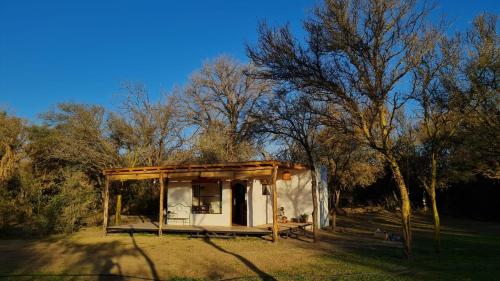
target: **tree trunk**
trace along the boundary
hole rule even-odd
[[[401,202],[401,207],[402,227],[403,237],[402,241],[403,245],[403,251],[405,258],[410,259],[412,250],[412,242],[411,219],[410,221],[411,213],[411,208],[410,204],[409,195],[402,175],[398,164],[396,160],[392,157],[388,157],[392,172],[395,180],[400,192]]]
[[[436,253],[439,253],[441,248],[440,231],[440,220],[437,206],[436,197],[437,172],[437,158],[434,152],[431,155],[431,181],[430,186],[428,190],[432,205],[433,216],[435,232],[435,241],[434,246]]]
[[[158,150],[158,154],[157,156],[158,158],[155,165],[160,166],[162,165],[163,151],[163,140],[161,140],[159,141]]]
[[[335,197],[334,195],[336,190],[333,181],[333,177],[329,172],[328,187],[328,205],[329,223],[331,227],[331,231],[334,231],[335,225],[336,214],[335,213]]]
[[[332,229],[334,232],[336,227],[336,223],[337,209],[339,208],[340,196],[340,190],[335,190],[334,193],[333,203],[332,224]]]
[[[278,166],[274,164],[273,168],[272,183],[272,205],[273,217],[272,236],[273,242],[277,242],[279,237],[278,233],[279,229],[278,220],[278,208],[277,187],[276,182],[277,178]]]
[[[332,231],[335,231],[336,229],[336,217],[337,215],[336,210],[334,207],[332,214]]]
[[[340,198],[341,192],[340,188],[339,190],[336,190],[335,193],[335,208],[339,208]]]
[[[316,172],[315,168],[313,164],[310,165],[311,173],[311,183],[312,191],[313,211],[313,215],[312,213],[313,221],[313,238],[314,242],[318,242],[318,220],[319,222],[318,216],[317,187],[317,181]]]

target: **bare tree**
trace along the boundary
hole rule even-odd
[[[112,138],[120,148],[120,152],[127,166],[148,165],[150,166],[159,165],[173,157],[176,152],[181,148],[184,143],[184,139],[182,135],[182,127],[180,118],[179,99],[175,94],[167,93],[162,93],[160,97],[157,101],[152,101],[146,88],[141,84],[135,84],[126,83],[125,88],[127,92],[127,96],[122,105],[120,114],[112,114],[109,123]]]
[[[302,91],[318,101],[336,104],[344,111],[352,124],[352,134],[381,154],[390,165],[395,180],[400,191],[404,254],[409,259],[411,255],[412,239],[410,219],[411,209],[407,188],[398,163],[398,156],[394,151],[395,125],[394,118],[406,102],[411,91],[404,91],[403,85],[410,72],[420,61],[422,57],[432,46],[433,39],[424,27],[428,7],[417,5],[416,1],[390,0],[379,1],[373,0],[358,1],[338,0],[326,0],[322,6],[316,9],[313,17],[305,21],[304,25],[307,32],[306,46],[298,42],[291,33],[288,27],[273,29],[261,24],[258,46],[248,48],[249,57],[261,69],[257,77],[280,82],[285,86]],[[337,119],[333,114],[329,119]]]
[[[254,130],[256,124],[251,116],[259,100],[270,91],[268,83],[259,80],[245,74],[253,71],[253,67],[249,65],[244,65],[227,56],[222,56],[204,64],[202,68],[193,75],[184,90],[184,100],[188,121],[195,125],[201,133],[199,145],[206,147],[211,146],[214,150],[201,149],[206,153],[215,155],[206,158],[210,161],[234,161],[248,159],[255,155],[254,148],[258,137]],[[206,146],[213,136],[219,136],[218,140]]]
[[[259,122],[259,132],[269,133],[278,138],[288,140],[292,140],[299,145],[311,172],[311,179],[313,210],[313,233],[314,241],[318,242],[318,227],[319,215],[318,211],[317,180],[316,161],[317,163],[318,134],[321,127],[320,119],[308,109],[310,107],[306,98],[299,93],[279,93],[268,99],[266,103],[260,104],[259,113],[255,115]]]

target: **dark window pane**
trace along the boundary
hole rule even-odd
[[[207,183],[193,184],[192,187],[193,193],[193,197],[192,212],[195,214],[221,214],[222,206],[222,182],[216,183]]]

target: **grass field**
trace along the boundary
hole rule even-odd
[[[137,234],[132,237],[124,234],[115,234],[104,237],[99,228],[88,228],[69,236],[54,236],[38,239],[0,239],[0,279],[5,280],[149,280],[153,279],[174,280],[222,279],[227,280],[440,280],[500,280],[500,224],[447,218],[443,218],[443,252],[438,255],[433,252],[431,224],[427,217],[414,216],[414,257],[410,262],[402,259],[400,243],[373,239],[373,231],[377,228],[397,233],[399,219],[388,211],[375,214],[362,214],[339,218],[340,231],[335,233],[322,231],[320,243],[314,244],[308,239],[282,239],[275,244],[259,238],[238,238],[233,240],[211,239],[190,239],[185,236],[167,235],[159,238],[153,235]]]

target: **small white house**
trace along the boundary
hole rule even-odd
[[[274,212],[278,212],[279,222],[286,220],[291,222],[306,219],[311,223],[313,209],[311,187],[311,174],[309,169],[303,165],[274,161],[255,161],[249,162],[214,164],[188,164],[153,167],[109,169],[104,171],[108,187],[111,180],[132,180],[159,178],[161,183],[159,214],[160,234],[162,225],[222,226],[226,227],[237,226],[253,227],[273,223],[273,194],[276,194],[277,204]],[[323,227],[328,225],[328,198],[327,187],[323,176],[318,176],[318,226]],[[107,210],[109,191],[105,191],[104,227],[107,226]]]

